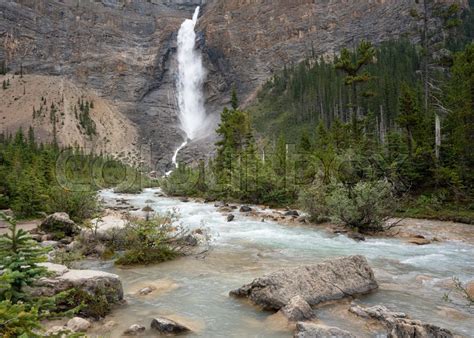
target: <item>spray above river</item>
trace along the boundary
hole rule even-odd
[[[202,63],[202,58],[200,53],[196,48],[196,37],[195,28],[198,18],[200,7],[196,7],[192,20],[188,19],[183,22],[178,33],[178,72],[177,83],[178,95],[179,117],[182,129],[185,133],[188,140],[192,140],[198,138],[206,134],[206,114],[204,106],[204,101],[202,89],[206,74],[205,70]]]

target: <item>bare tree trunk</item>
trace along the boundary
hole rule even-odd
[[[435,113],[435,152],[436,160],[439,160],[440,156],[441,138],[441,128],[440,117],[438,113]]]
[[[380,130],[379,132],[380,140],[381,144],[385,144],[385,123],[383,111],[383,107],[384,106],[380,105],[380,127],[379,125]]]

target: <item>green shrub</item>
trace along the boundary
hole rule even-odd
[[[300,200],[302,205],[312,218],[317,220],[324,219],[329,219],[334,222],[362,231],[379,230],[383,230],[384,222],[394,209],[394,202],[392,192],[392,186],[386,181],[381,180],[377,181],[360,181],[353,186],[335,182],[326,185],[322,183],[316,183],[300,195]]]
[[[99,209],[99,204],[96,193],[94,192],[69,191],[60,187],[56,187],[51,189],[48,205],[48,210],[50,213],[57,212],[66,212],[74,222],[81,222],[87,219],[93,218]]]
[[[163,262],[175,259],[179,254],[175,250],[170,247],[166,245],[162,245],[155,247],[151,247],[136,248],[128,250],[118,259],[114,262],[119,265],[146,265],[150,264]]]
[[[392,188],[388,182],[384,181],[360,181],[353,188],[342,184],[337,184],[328,197],[327,204],[330,211],[331,220],[359,230],[382,230],[384,222],[391,213],[393,205]]]
[[[129,219],[127,225],[122,229],[116,229],[108,234],[103,240],[109,252],[123,252],[122,256],[115,263],[121,265],[146,264],[159,263],[173,259],[182,254],[180,244],[180,240],[188,231],[173,225],[178,216],[171,214],[164,216],[155,216],[145,220],[134,218]]]
[[[25,338],[38,336],[34,331],[41,328],[40,319],[37,308],[29,308],[28,304],[20,303],[13,303],[8,300],[0,301],[0,336],[6,338],[22,337]]]
[[[309,213],[311,220],[318,223],[324,222],[330,220],[330,212],[329,207],[327,202],[327,198],[330,192],[330,185],[324,184],[321,180],[317,180],[317,181],[307,188],[301,191],[299,197],[299,204],[303,210]]]
[[[92,318],[97,319],[103,318],[110,313],[112,307],[111,304],[107,298],[107,290],[98,289],[98,291],[92,293],[81,289],[73,289],[70,296],[65,303],[62,304],[63,306],[68,307],[72,305],[76,306],[80,304],[78,311],[83,316]]]

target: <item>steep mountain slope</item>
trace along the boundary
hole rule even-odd
[[[0,3],[0,36],[4,44],[0,51],[0,60],[4,59],[11,72],[20,72],[22,67],[24,74],[40,74],[51,78],[44,81],[59,82],[65,78],[82,88],[96,92],[98,96],[106,98],[113,109],[126,115],[133,125],[138,125],[139,141],[142,151],[153,144],[155,161],[163,161],[162,166],[170,161],[172,150],[181,142],[175,109],[174,83],[171,58],[175,48],[176,32],[182,21],[189,16],[190,6],[182,8],[171,1],[155,1],[151,3],[143,1],[79,1],[75,0],[51,1],[21,0]],[[130,145],[134,144],[135,133],[123,136]],[[33,106],[21,108],[31,113]],[[119,136],[121,129],[111,131]]]
[[[10,133],[14,133],[21,127],[25,133],[31,125],[39,142],[47,143],[52,142],[55,137],[59,144],[65,146],[70,145],[79,146],[88,152],[100,152],[114,154],[126,162],[138,164],[141,160],[139,150],[137,146],[138,136],[136,127],[107,100],[90,91],[79,87],[63,77],[44,76],[40,75],[4,76],[0,75],[0,82],[7,81],[8,85],[6,89],[2,89],[2,103],[0,107],[0,127]],[[81,105],[91,105],[86,114],[85,108],[81,109]]]
[[[422,12],[421,4],[416,5],[415,0],[382,0],[378,1],[360,0],[335,0],[329,1],[315,0],[217,0],[207,5],[205,15],[200,24],[206,38],[205,49],[213,65],[238,85],[239,90],[247,102],[253,98],[255,91],[270,75],[279,70],[286,64],[296,63],[311,54],[331,56],[343,47],[355,46],[362,39],[369,40],[376,44],[386,40],[404,36],[408,36],[417,39],[416,29],[418,24],[411,15],[413,8]],[[467,0],[437,0],[436,3],[448,4],[456,3],[467,7]]]
[[[172,153],[185,137],[178,125],[175,90],[176,50],[176,34],[183,20],[190,17],[196,5],[203,5],[203,11],[198,23],[199,43],[208,72],[205,88],[207,112],[216,116],[229,99],[230,88],[235,84],[243,101],[249,102],[261,84],[284,65],[302,60],[308,53],[332,54],[344,46],[353,45],[362,38],[377,42],[413,32],[416,23],[410,15],[410,9],[417,5],[414,0],[331,0],[111,0],[91,1],[69,0],[15,0],[0,2],[0,62],[4,61],[11,72],[41,75],[46,83],[66,82],[107,101],[107,106],[117,114],[109,114],[107,119],[118,119],[111,125],[119,125],[123,115],[129,121],[130,131],[122,134],[117,129],[108,130],[137,151],[148,154],[143,160],[162,171],[170,167]],[[212,133],[209,138],[192,144],[181,153],[181,158],[189,159],[208,155],[214,139]],[[14,108],[31,114],[36,97],[32,97]],[[88,140],[83,136],[69,139],[66,134],[58,137],[66,144]],[[7,118],[1,126],[2,130],[13,130],[15,118]],[[14,111],[5,107],[9,100],[0,100],[1,111],[10,116]],[[31,90],[24,95],[38,95],[39,91]]]

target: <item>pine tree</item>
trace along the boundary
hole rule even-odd
[[[231,106],[233,110],[237,110],[239,106],[239,104],[236,90],[235,85],[232,89]]]
[[[37,264],[47,261],[45,256],[48,250],[39,246],[31,237],[27,232],[22,229],[17,229],[17,224],[15,220],[11,218],[7,218],[4,214],[0,214],[1,217],[9,222],[9,233],[0,237],[0,265],[3,271],[8,277],[8,287],[5,289],[0,289],[0,299],[11,301],[15,303],[20,300],[27,300],[27,295],[25,294],[24,287],[32,285],[39,278],[47,275],[47,269]]]
[[[375,49],[370,42],[362,41],[354,52],[352,52],[346,48],[342,49],[340,56],[336,59],[335,68],[341,70],[346,74],[345,80],[345,85],[351,86],[352,90],[351,106],[352,114],[352,119],[357,119],[356,115],[358,107],[358,102],[357,87],[359,84],[367,82],[372,79],[371,75],[367,72],[360,73],[364,66],[366,66],[374,62],[375,58]]]
[[[406,134],[407,146],[409,155],[411,158],[413,154],[414,142],[414,130],[419,127],[421,122],[420,117],[420,113],[415,94],[411,88],[405,84],[402,86],[402,90],[400,100],[400,113],[397,120],[400,126],[405,129]]]

